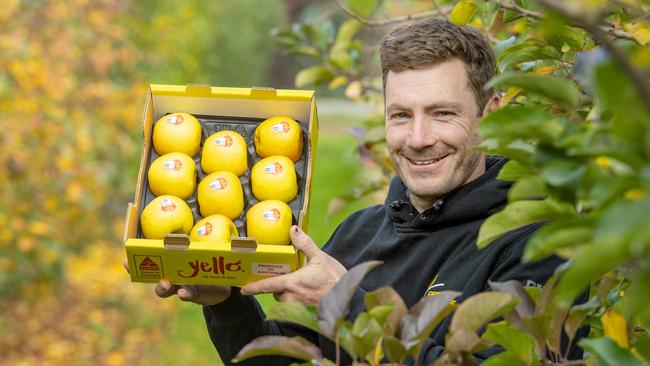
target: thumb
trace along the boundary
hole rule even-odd
[[[291,227],[290,232],[291,241],[294,247],[298,250],[304,253],[307,259],[309,260],[316,257],[322,253],[320,249],[307,234],[302,231],[298,226],[295,225]]]

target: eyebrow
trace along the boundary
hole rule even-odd
[[[440,102],[434,103],[429,105],[425,107],[425,111],[429,111],[439,109],[448,108],[458,110],[462,110],[462,104],[454,102]],[[411,110],[409,108],[397,103],[392,103],[386,107],[386,111],[397,110]]]

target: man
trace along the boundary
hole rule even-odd
[[[482,88],[495,72],[495,58],[485,38],[473,28],[462,28],[441,20],[431,20],[401,27],[392,31],[381,43],[380,52],[384,80],[387,148],[398,175],[392,180],[385,204],[367,208],[351,215],[336,230],[322,251],[297,226],[291,229],[292,243],[307,256],[308,265],[293,273],[256,282],[241,288],[194,286],[179,287],[162,280],[155,289],[161,298],[177,294],[182,299],[202,304],[211,339],[226,363],[246,344],[258,336],[271,334],[300,335],[320,345],[326,357],[334,359],[334,344],[310,331],[286,324],[264,320],[264,314],[252,295],[272,292],[279,301],[295,300],[314,305],[351,266],[369,260],[380,260],[385,263],[371,271],[363,281],[351,305],[352,317],[363,309],[363,293],[384,286],[393,286],[410,307],[424,296],[433,296],[444,290],[462,291],[459,301],[487,289],[487,281],[518,280],[527,284],[543,284],[560,262],[557,258],[524,265],[520,260],[526,240],[538,226],[527,227],[508,234],[480,252],[476,246],[476,238],[482,221],[506,205],[509,185],[495,178],[506,161],[502,158],[488,157],[472,148],[479,142],[475,127],[481,117],[498,107],[499,96]],[[447,318],[431,335],[420,356],[420,364],[429,364],[444,352],[444,336],[449,325]],[[250,364],[289,364],[285,358],[249,359]]]

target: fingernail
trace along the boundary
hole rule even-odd
[[[293,229],[293,230],[296,235],[300,235],[300,230],[298,226],[294,226]]]
[[[194,296],[194,295],[193,291],[187,288],[183,288],[181,289],[180,289],[178,294],[179,296],[180,297],[185,300],[191,300]]]

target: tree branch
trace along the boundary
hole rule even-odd
[[[447,6],[443,7],[437,6],[436,10],[425,12],[409,14],[409,15],[379,20],[366,18],[361,16],[346,6],[339,0],[333,0],[336,5],[349,15],[356,19],[363,24],[369,26],[382,26],[414,20],[429,18],[448,15],[452,8],[451,6]]]
[[[535,0],[546,8],[556,12],[572,22],[577,26],[582,28],[589,32],[593,37],[597,41],[606,49],[608,50],[614,60],[631,79],[633,83],[646,105],[650,106],[650,85],[643,73],[632,64],[629,59],[621,50],[607,35],[598,22],[598,20],[590,21],[577,12],[571,10],[563,6],[559,3],[553,0]]]
[[[499,5],[503,8],[514,12],[522,16],[536,19],[540,20],[544,18],[543,14],[525,9],[518,6],[517,5],[506,0],[499,0]],[[605,21],[605,25],[600,25],[601,29],[614,37],[627,40],[636,41],[632,35],[622,30],[616,28],[615,24],[611,22]]]
[[[513,3],[508,2],[507,0],[499,0],[499,3],[500,7],[514,12],[518,14],[523,16],[541,20],[544,16],[540,13],[539,13],[522,8]]]

